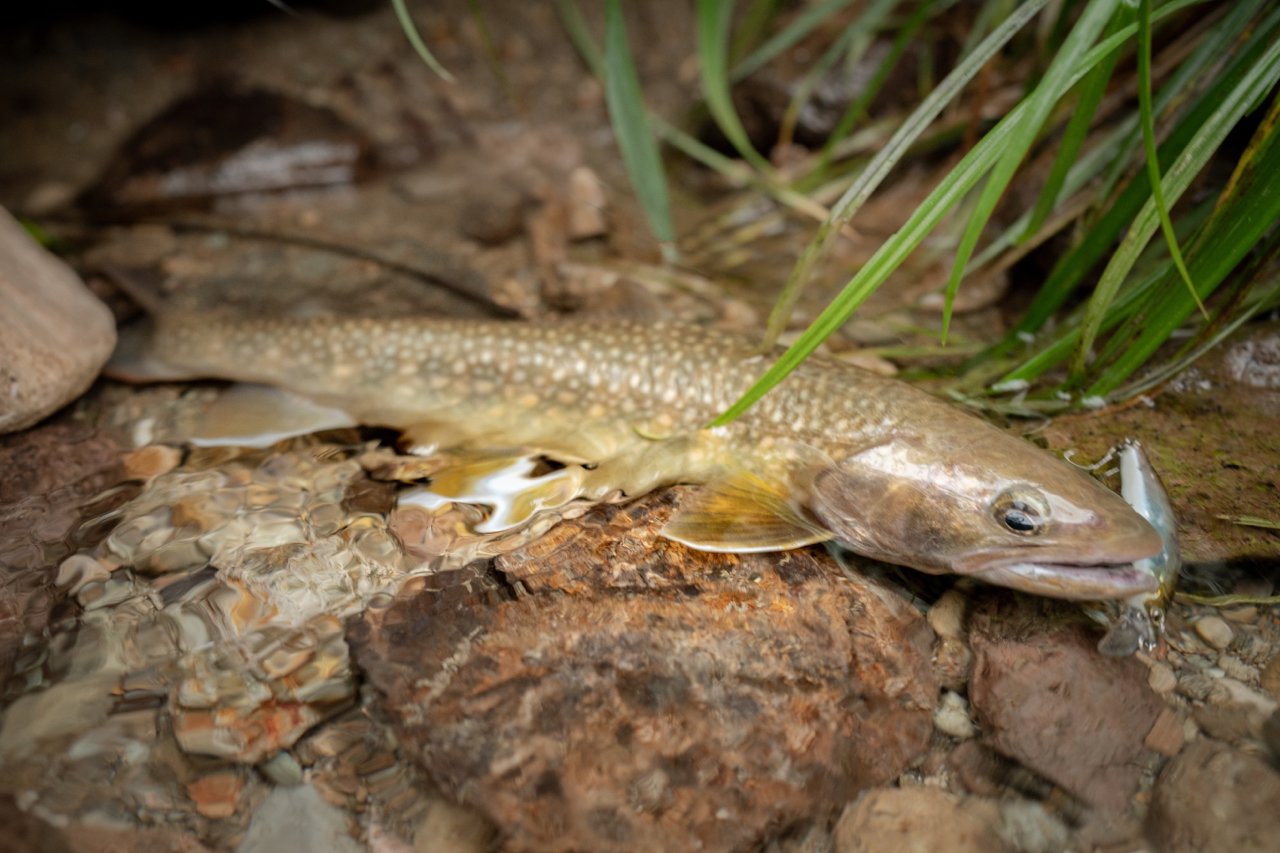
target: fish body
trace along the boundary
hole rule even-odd
[[[1155,589],[1136,594],[1124,600],[1121,612],[1099,644],[1100,651],[1110,656],[1126,656],[1140,649],[1149,652],[1156,648],[1164,623],[1165,611],[1172,597],[1181,566],[1177,524],[1168,495],[1140,443],[1129,438],[1119,446],[1121,496],[1161,534],[1163,550],[1155,556],[1135,561],[1134,568],[1151,576],[1155,582]]]
[[[1153,576],[1133,569],[1133,561],[1156,556],[1162,545],[1156,530],[1117,495],[1045,452],[911,386],[826,357],[813,356],[734,423],[705,427],[760,377],[771,361],[753,353],[751,340],[728,331],[668,323],[585,323],[533,324],[409,318],[389,319],[220,320],[201,317],[161,316],[147,354],[167,375],[230,379],[281,388],[332,414],[337,420],[400,429],[416,452],[445,459],[429,487],[435,497],[478,500],[501,483],[509,499],[495,514],[502,526],[515,526],[539,510],[578,500],[618,499],[677,482],[706,484],[663,531],[671,538],[711,551],[778,550],[836,537],[858,553],[934,573],[957,572],[1039,594],[1076,599],[1126,598],[1155,588]],[[528,465],[530,459],[553,460],[552,470],[537,476]]]

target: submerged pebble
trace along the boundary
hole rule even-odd
[[[1205,616],[1197,620],[1194,624],[1197,634],[1216,649],[1221,650],[1226,649],[1231,643],[1234,638],[1234,633],[1228,622],[1217,616]]]

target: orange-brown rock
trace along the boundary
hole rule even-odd
[[[928,659],[932,632],[912,606],[871,582],[844,578],[823,552],[811,549],[780,554],[738,555],[697,553],[657,535],[680,493],[675,489],[624,507],[602,506],[497,561],[506,581],[471,582],[397,601],[352,623],[349,638],[368,677],[383,693],[402,742],[447,794],[493,819],[511,851],[729,851],[745,849],[804,817],[829,815],[859,790],[893,780],[928,747],[936,691]]]
[[[1097,635],[1081,624],[1064,621],[1066,606],[994,592],[975,607],[971,619],[971,642],[976,659],[968,694],[990,745],[1067,789],[1118,825],[1137,790],[1144,763],[1152,757],[1143,742],[1166,706],[1148,686],[1145,666],[1131,658],[1105,658],[1096,650]]]

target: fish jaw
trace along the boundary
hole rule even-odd
[[[1093,511],[1095,518],[1081,523],[1058,543],[1003,549],[981,549],[953,560],[951,571],[977,577],[991,583],[1046,596],[1071,600],[1107,600],[1146,596],[1158,588],[1159,582],[1141,563],[1159,553],[1164,544],[1158,531],[1136,513],[1125,513],[1116,503],[1115,494],[1099,487],[1098,501]],[[1065,502],[1059,495],[1051,495],[1050,504]]]
[[[1131,565],[1076,565],[1039,562],[1010,562],[967,573],[990,583],[1044,596],[1070,600],[1094,600],[1125,599],[1136,595],[1150,593],[1158,588],[1158,582],[1149,574]]]

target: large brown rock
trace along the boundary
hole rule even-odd
[[[1134,658],[1105,658],[1096,650],[1097,635],[1079,624],[1061,622],[1062,607],[1045,602],[1039,604],[1046,612],[1032,612],[1037,608],[1004,593],[989,596],[974,611],[971,620],[975,666],[969,689],[973,706],[990,745],[1060,785],[1118,825],[1138,787],[1144,764],[1154,757],[1143,744],[1165,705],[1147,684],[1147,670]]]
[[[402,742],[450,796],[487,814],[505,835],[505,849],[516,851],[730,851],[753,848],[766,835],[808,816],[827,816],[859,790],[892,781],[926,750],[936,689],[928,660],[932,632],[912,607],[871,582],[844,579],[823,552],[809,550],[783,554],[729,555],[698,553],[656,535],[679,492],[672,490],[624,508],[600,507],[498,561],[510,586],[472,583],[397,601],[354,622],[348,635],[370,680],[382,691]]]
[[[1221,742],[1202,738],[1186,746],[1166,767],[1154,789],[1146,823],[1147,838],[1159,853],[1215,853],[1219,851],[1280,851],[1280,774],[1255,757],[1240,752]]]
[[[116,338],[114,320],[108,309],[88,291],[72,270],[37,244],[13,217],[0,208],[0,433],[19,430],[33,424],[80,395],[90,385],[114,348]]]

